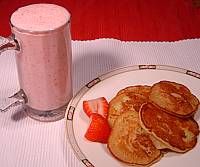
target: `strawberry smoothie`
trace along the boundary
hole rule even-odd
[[[69,23],[70,19],[70,14],[65,8],[51,4],[34,4],[20,8],[12,14],[11,18],[12,32],[15,36],[15,38],[18,42],[21,50],[17,52],[16,60],[18,69],[20,87],[23,89],[28,99],[27,107],[34,111],[34,113],[44,111],[44,112],[54,110],[66,105],[68,103],[72,96],[71,59],[71,40]]]

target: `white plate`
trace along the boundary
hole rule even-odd
[[[102,144],[88,141],[83,137],[89,125],[89,119],[83,111],[82,106],[83,100],[91,99],[103,96],[109,101],[114,97],[119,90],[131,85],[151,85],[161,80],[167,80],[177,82],[186,85],[191,91],[195,95],[200,99],[200,74],[187,70],[175,67],[159,65],[137,65],[135,66],[121,68],[101,76],[95,79],[89,83],[78,92],[71,101],[68,107],[66,114],[67,126],[66,125],[68,138],[74,151],[77,156],[82,162],[83,166],[92,167],[92,166],[99,167],[120,167],[129,166],[121,162],[120,162],[111,155],[107,148],[105,144]],[[198,166],[200,151],[200,142],[199,140],[195,148],[185,154],[171,153],[166,154],[159,162],[153,165],[155,167],[167,167],[171,166],[194,167]],[[200,111],[194,116],[200,126]]]

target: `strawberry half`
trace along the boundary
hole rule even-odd
[[[99,114],[95,113],[92,113],[90,117],[91,121],[91,122],[85,134],[85,138],[89,140],[90,141],[103,143],[107,143],[109,135],[110,135],[110,131],[111,131],[110,127],[106,119],[107,118],[105,118]]]
[[[83,101],[83,109],[85,113],[86,113],[88,117],[90,117],[92,113],[98,113],[104,117],[107,118],[108,113],[108,109],[109,105],[106,99],[104,98],[106,97],[100,97],[98,98],[85,101]]]

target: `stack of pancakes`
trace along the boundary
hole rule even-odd
[[[118,159],[129,164],[134,165],[149,166],[161,159],[164,153],[166,153],[166,149],[177,152],[182,153],[186,152],[194,148],[197,142],[197,138],[199,133],[199,127],[197,122],[193,118],[193,117],[197,110],[199,105],[199,100],[190,91],[187,87],[181,84],[169,81],[161,81],[151,86],[144,85],[132,86],[126,88],[119,91],[115,97],[111,100],[109,104],[108,121],[112,129],[108,142],[108,148],[113,155]]]

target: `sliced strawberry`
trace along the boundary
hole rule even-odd
[[[87,117],[90,117],[92,113],[98,113],[104,117],[107,118],[108,112],[108,107],[109,105],[106,99],[104,98],[106,97],[100,97],[96,99],[86,100],[88,101],[83,101],[83,108],[84,112],[89,116]]]
[[[85,134],[85,138],[89,140],[90,141],[103,143],[107,143],[109,135],[110,135],[110,131],[111,131],[110,127],[106,119],[107,118],[105,118],[99,114],[95,113],[92,113],[90,118],[91,120],[91,122]]]

